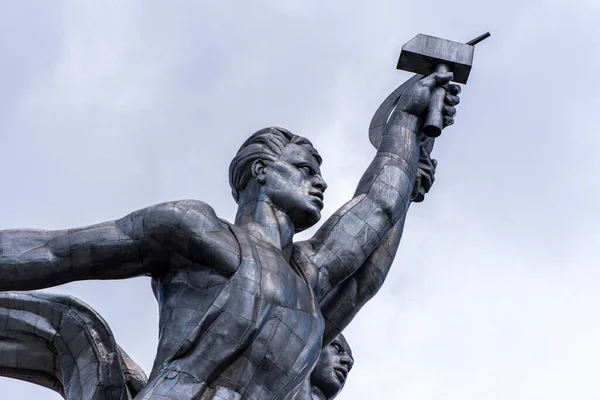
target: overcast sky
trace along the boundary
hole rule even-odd
[[[463,42],[489,30],[493,36],[477,47],[473,72],[464,90],[455,125],[444,132],[433,153],[439,164],[436,182],[426,201],[411,208],[399,252],[385,286],[346,330],[357,363],[339,400],[386,399],[429,400],[592,400],[600,397],[599,245],[600,241],[599,136],[600,6],[599,0],[456,1],[430,0],[426,2],[308,0],[236,1],[2,1],[0,8],[0,165],[4,190],[0,205],[1,228],[70,228],[119,218],[134,210],[163,201],[193,197],[211,204],[220,216],[232,221],[236,208],[227,181],[227,166],[243,140],[259,128],[276,124],[311,139],[324,158],[323,173],[329,185],[324,213],[325,218],[349,199],[375,151],[368,142],[368,123],[382,100],[411,74],[394,69],[402,45],[420,32]],[[51,289],[80,297],[105,317],[123,348],[150,373],[157,342],[157,307],[147,278],[124,281],[74,283]],[[2,399],[60,399],[53,391],[0,377]]]

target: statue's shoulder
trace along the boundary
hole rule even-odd
[[[170,245],[179,248],[183,253],[206,250],[210,252],[213,261],[222,263],[237,267],[239,263],[239,255],[240,251],[238,239],[229,223],[219,218],[213,208],[204,202],[197,200],[178,200],[155,205],[153,214],[146,226],[153,226],[157,228],[153,231],[159,236],[166,236]],[[219,257],[214,256],[218,253]]]
[[[228,224],[219,218],[213,208],[206,203],[198,200],[187,199],[160,203],[150,207],[149,208],[153,217],[152,219],[159,223],[186,225],[198,228],[224,227]]]
[[[190,212],[197,212],[203,214],[207,216],[218,218],[214,209],[208,204],[204,202],[199,200],[189,199],[185,199],[166,203],[171,204],[179,209],[183,211]]]

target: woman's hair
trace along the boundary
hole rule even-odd
[[[287,130],[277,127],[269,127],[260,130],[249,137],[240,148],[230,164],[229,171],[229,181],[234,200],[238,203],[240,193],[245,189],[252,176],[251,167],[254,161],[261,160],[267,165],[277,160],[282,153],[284,147],[291,143],[304,147],[311,153],[319,165],[322,161],[320,156],[309,140],[303,137],[295,135]]]

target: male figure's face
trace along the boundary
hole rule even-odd
[[[265,180],[263,184],[263,192],[269,197],[273,204],[288,215],[291,219],[297,232],[307,229],[319,221],[323,206],[324,192],[327,186],[321,175],[319,164],[307,148],[294,144],[289,144],[284,147],[279,158],[265,168]]]
[[[354,361],[351,350],[343,335],[339,334],[333,342],[322,350],[319,360],[312,372],[310,377],[311,385],[315,386],[321,390],[327,399],[333,399],[342,389],[346,381],[349,372],[353,365]]]

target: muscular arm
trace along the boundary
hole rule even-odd
[[[375,249],[379,247],[388,233],[404,216],[407,211],[417,174],[423,112],[427,109],[431,96],[431,89],[440,84],[445,84],[452,78],[451,74],[433,74],[420,80],[415,81],[401,96],[384,129],[376,156],[361,179],[353,199],[336,212],[317,232],[314,237],[298,246],[301,253],[317,267],[311,277],[315,285],[317,295],[321,301],[334,288],[357,271]],[[450,110],[445,110],[449,119]]]
[[[388,233],[385,237],[382,244],[372,253],[358,270],[341,284],[332,289],[321,301],[320,305],[326,324],[323,340],[323,346],[327,345],[340,333],[346,328],[364,305],[373,298],[382,286],[388,274],[392,264],[402,235],[405,219],[401,219]]]
[[[371,254],[357,271],[343,282],[330,291],[320,304],[326,323],[323,344],[325,346],[347,327],[363,306],[372,299],[382,286],[388,274],[399,246],[406,218],[402,217],[386,235],[379,246]],[[421,145],[421,155],[419,165],[419,173],[412,196],[414,202],[422,202],[424,194],[428,193],[434,180],[436,162],[430,158],[430,153],[433,148],[434,138],[427,138]]]
[[[361,179],[353,199],[334,214],[303,247],[308,256],[317,267],[317,295],[322,298],[340,283],[355,273],[376,248],[380,246],[384,238],[396,223],[404,217],[408,207],[418,168],[420,136],[409,127],[417,128],[415,122],[408,120],[404,114],[395,112],[384,132],[381,143],[374,159]]]
[[[156,273],[166,266],[170,252],[175,251],[197,262],[201,262],[206,249],[211,246],[209,231],[221,231],[227,227],[217,226],[220,222],[209,207],[202,202],[183,201],[160,204],[134,212],[118,220],[82,228],[52,231],[25,229],[0,231],[0,290],[30,290],[44,288],[79,280],[96,279],[121,279]]]
[[[151,272],[151,257],[144,262],[143,253],[148,241],[143,228],[147,210],[133,213],[123,219],[82,228],[51,231],[27,229],[7,230],[0,232],[0,290],[27,290],[43,288],[58,285],[72,281],[88,279],[114,279],[131,277]]]

